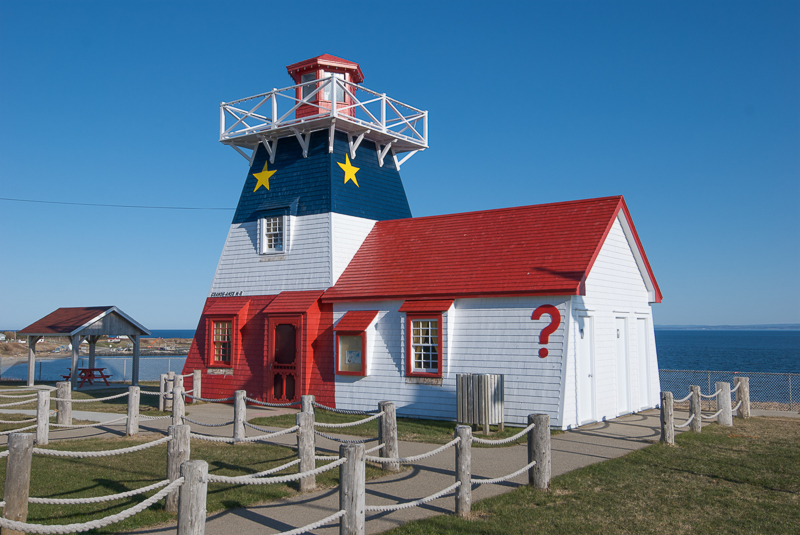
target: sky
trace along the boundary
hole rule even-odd
[[[361,64],[365,86],[429,112],[429,149],[408,160],[400,170],[414,217],[623,194],[664,297],[653,309],[656,325],[800,323],[800,1],[410,2],[292,2],[0,1],[0,197],[54,202],[212,208],[224,210],[157,210],[0,201],[0,329],[20,329],[61,306],[116,305],[150,329],[193,329],[197,325],[248,169],[247,160],[219,142],[219,103],[291,85],[285,66],[326,52]]]

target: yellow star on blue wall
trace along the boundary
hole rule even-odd
[[[351,179],[357,187],[359,187],[358,183],[356,179],[356,173],[361,169],[351,165],[348,154],[346,157],[346,163],[344,164],[337,162],[337,164],[341,167],[345,174],[344,183],[346,184]]]
[[[258,190],[262,185],[269,191],[269,178],[276,172],[275,170],[271,171],[268,170],[268,163],[269,162],[265,161],[264,166],[261,172],[252,174],[257,179],[257,183],[254,192]]]

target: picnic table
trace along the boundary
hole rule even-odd
[[[78,386],[80,389],[88,380],[89,386],[93,385],[93,381],[97,379],[102,379],[107,386],[111,386],[107,380],[112,375],[104,373],[105,368],[78,368],[78,377],[82,380]],[[63,379],[69,380],[71,376],[71,368],[68,368],[69,375],[62,375]]]

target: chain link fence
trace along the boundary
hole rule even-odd
[[[800,409],[800,374],[790,373],[744,372],[695,370],[663,370],[659,371],[661,390],[672,392],[675,398],[682,398],[690,392],[690,385],[700,386],[702,394],[709,395],[715,393],[715,382],[728,382],[733,386],[733,378],[738,377],[749,377],[750,400],[752,409],[796,411]],[[702,399],[702,409],[716,411],[716,399]],[[676,403],[674,408],[681,409],[688,409],[688,402]],[[734,393],[731,400],[735,399]]]

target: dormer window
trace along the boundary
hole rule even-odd
[[[284,216],[279,216],[267,217],[259,219],[259,254],[280,254],[284,252],[284,231],[285,227],[284,220]]]

